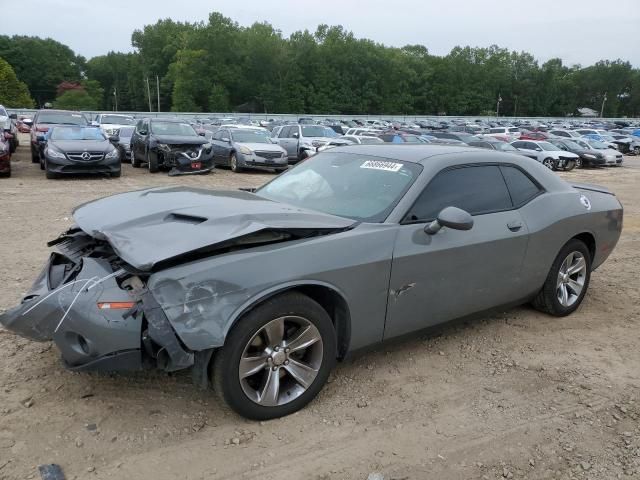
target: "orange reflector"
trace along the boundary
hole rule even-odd
[[[99,309],[106,309],[104,310],[113,309],[131,309],[135,304],[135,302],[99,302],[97,305]]]

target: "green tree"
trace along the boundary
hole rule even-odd
[[[34,108],[34,102],[30,95],[27,85],[23,82],[19,81],[11,65],[4,59],[0,57],[0,103],[6,107],[21,108]]]

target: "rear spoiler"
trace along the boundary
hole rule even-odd
[[[580,190],[597,192],[611,195],[615,194],[609,190],[605,187],[597,185],[590,184],[576,183],[571,184],[572,187]]]

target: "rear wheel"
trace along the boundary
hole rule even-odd
[[[564,169],[565,171],[569,171],[573,170],[576,166],[576,161],[574,160],[569,160],[565,165]]]
[[[580,305],[587,291],[589,285],[591,269],[591,257],[588,247],[581,241],[573,238],[563,247],[557,256],[550,270],[545,283],[533,302],[535,308],[555,316],[565,316],[574,312]]]
[[[579,158],[575,160],[575,168],[581,168],[583,167],[583,163],[582,158],[579,157]]]
[[[134,149],[132,147],[131,152],[131,164],[133,168],[139,168],[141,167],[141,163],[140,160],[137,159]]]
[[[31,153],[32,163],[36,163],[40,162],[40,156],[38,151],[36,149],[35,151],[32,145],[31,147]]]
[[[640,155],[640,146],[636,146],[633,150],[635,156],[636,155]]]
[[[242,317],[227,336],[224,346],[216,352],[212,370],[212,378],[215,391],[234,411],[247,418],[262,420],[288,415],[302,408],[314,398],[324,385],[335,362],[336,354],[336,341],[334,328],[326,311],[316,302],[303,294],[292,292],[269,299]]]

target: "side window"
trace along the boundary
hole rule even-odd
[[[144,120],[139,120],[136,126],[136,131],[139,132],[143,131],[144,129],[143,124],[144,126]]]
[[[280,131],[281,131],[282,127],[275,127],[271,132],[271,138],[277,138]]]
[[[223,131],[219,130],[215,132],[214,132],[212,136],[212,139],[217,141],[221,140],[222,136],[222,132]]]
[[[457,207],[467,211],[472,215],[478,215],[511,209],[513,205],[504,179],[498,166],[490,165],[488,166],[474,166],[462,167],[445,170],[437,174],[427,186],[409,212],[406,221],[429,221],[435,219],[440,211],[446,207],[451,206]]]
[[[525,142],[525,146],[523,148],[531,150],[535,150],[539,147],[534,143],[530,142]]]
[[[510,166],[500,166],[500,170],[501,170],[505,180],[514,205],[518,207],[523,205],[543,191],[534,181],[518,168]]]
[[[516,148],[524,148],[523,145],[526,142],[520,141],[516,141],[512,143],[512,147],[513,146]]]
[[[282,130],[280,131],[279,138],[290,138],[291,136],[290,134],[292,133],[293,127],[282,127]]]

